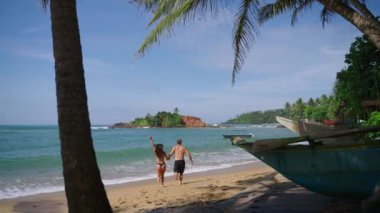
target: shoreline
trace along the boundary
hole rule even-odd
[[[265,165],[265,164],[258,160],[250,163],[246,163],[241,165],[235,165],[230,167],[213,169],[208,171],[198,171],[190,173],[186,173],[186,170],[184,174],[188,177],[197,177],[204,174],[212,174],[210,175],[222,174],[241,171],[243,169],[252,164],[252,165],[261,164]],[[135,180],[122,183],[116,183],[104,185],[106,189],[109,188],[120,187],[133,186],[154,182],[156,178],[154,177],[152,178],[148,178],[139,180]],[[58,190],[60,191],[44,192],[35,194],[25,195],[20,196],[16,197],[0,199],[0,206],[3,201],[11,200],[14,200],[26,198],[30,198],[42,196],[46,195],[50,195],[63,194],[65,190]],[[167,179],[168,178],[174,178],[173,174],[169,175],[165,175]],[[172,172],[167,170],[166,173],[170,172]]]
[[[190,176],[190,177],[194,175],[195,177],[201,174],[219,174],[228,173],[236,171],[240,171],[241,169],[246,167],[246,165],[254,164],[259,163],[263,163],[259,160],[256,160],[251,162],[240,164],[242,165],[233,165],[228,167],[216,168],[207,171],[201,170],[203,171],[194,171],[190,173],[186,173],[186,176]],[[117,187],[125,185],[137,185],[151,182],[151,181],[157,179],[154,177],[145,177],[141,179],[122,182],[111,183],[105,184],[104,182],[108,181],[110,180],[103,180],[103,181],[105,188],[111,188],[115,186]],[[0,199],[0,204],[4,201],[22,198],[33,197],[41,195],[50,194],[57,194],[64,193],[64,187],[63,185],[62,187],[63,189],[54,191],[40,192],[33,194],[29,194],[13,197]],[[172,170],[167,170],[165,174],[166,178],[174,177]],[[155,172],[156,171],[152,171],[152,173]],[[169,175],[167,174],[170,173]]]
[[[291,182],[262,162],[258,161],[253,163],[209,171],[184,174],[184,183],[179,187],[173,176],[167,176],[163,188],[158,184],[156,178],[106,186],[107,195],[114,212],[222,212],[251,212],[255,211],[276,212],[288,211],[293,212],[332,212],[336,211],[351,212],[360,212],[360,206],[357,202],[330,197],[311,192]],[[0,200],[0,212],[68,212],[64,191],[48,193]]]
[[[45,192],[41,193],[10,198],[0,199],[0,212],[6,211],[4,212],[11,212],[8,206],[21,202],[31,202],[29,203],[38,202],[47,198],[53,200],[57,200],[64,201],[64,205],[66,205],[66,199],[64,189],[59,191],[49,192]],[[233,172],[238,172],[251,166],[259,165],[263,166],[264,164],[260,161],[255,161],[255,162],[223,168],[214,169],[209,171],[204,171],[194,172],[186,174],[186,170],[184,176],[184,183],[186,183],[186,179],[198,178],[204,175],[218,175],[227,174]],[[114,190],[120,188],[136,187],[146,185],[152,184],[156,184],[156,178],[148,178],[141,180],[133,181],[122,183],[118,183],[106,185],[105,186],[107,193],[108,194]],[[166,182],[173,181],[175,175],[166,176]]]

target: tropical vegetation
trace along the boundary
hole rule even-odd
[[[148,114],[143,118],[137,118],[130,122],[129,124],[133,127],[160,127],[167,128],[180,127],[184,127],[184,123],[180,114],[178,114],[178,109],[173,112],[174,113],[162,111],[153,116],[149,114]]]
[[[315,99],[311,98],[306,102],[301,98],[299,98],[293,103],[286,103],[283,109],[276,109],[272,110],[260,111],[249,112],[238,115],[234,118],[227,121],[224,123],[231,124],[254,124],[269,123],[273,123],[277,122],[275,118],[277,116],[285,117],[290,118],[294,120],[305,119],[312,119],[318,121],[323,121],[327,119],[332,119],[333,117],[330,111],[330,105],[333,100],[332,96],[323,95]]]
[[[241,70],[245,59],[245,55],[250,49],[258,31],[258,26],[275,17],[287,12],[292,12],[291,25],[295,24],[300,14],[309,9],[315,4],[323,6],[320,15],[322,25],[329,23],[334,15],[339,15],[354,26],[365,35],[375,45],[377,49],[380,49],[380,21],[371,11],[368,7],[365,0],[274,0],[273,3],[265,3],[259,0],[240,0],[239,8],[235,16],[236,17],[233,34],[233,39],[234,59],[232,81],[234,83],[236,74]],[[217,11],[230,5],[236,5],[235,1],[183,0],[134,0],[138,5],[142,5],[149,11],[153,11],[153,16],[149,23],[151,25],[157,23],[155,27],[146,38],[136,54],[143,56],[152,45],[159,42],[159,38],[166,32],[170,32],[176,24],[200,17],[205,17],[208,12],[212,13]]]
[[[336,117],[341,118],[350,118],[358,120],[361,119],[366,119],[368,115],[362,105],[362,102],[366,100],[380,100],[380,49],[376,48],[368,39],[366,36],[358,37],[351,45],[349,53],[345,57],[346,67],[340,71],[337,75],[333,91],[334,97],[334,105]]]
[[[275,117],[278,116],[287,116],[285,113],[284,109],[272,109],[274,110],[259,111],[247,112],[236,116],[235,118],[227,120],[227,121],[223,123],[227,124],[255,124],[270,123],[274,123],[276,122]]]
[[[380,124],[380,112],[376,111],[377,112],[372,112],[370,115],[369,119],[366,121],[364,125],[367,127],[374,126],[379,126]],[[374,138],[376,137],[380,137],[380,132],[373,132],[371,133],[367,133],[368,137]]]
[[[229,120],[225,123],[270,123],[275,122],[275,116],[284,116],[295,120],[304,119],[312,119],[316,121],[335,120],[339,122],[352,122],[362,120],[367,120],[370,116],[362,105],[363,101],[370,100],[380,100],[380,49],[376,48],[368,39],[367,36],[356,37],[356,39],[351,45],[349,52],[345,56],[346,67],[337,73],[336,81],[335,81],[332,96],[323,95],[315,99],[311,98],[306,101],[299,97],[294,103],[285,102],[284,109],[268,110],[263,112],[259,111],[244,113],[233,118]],[[375,113],[371,116],[377,118]],[[370,124],[376,124],[373,120]]]

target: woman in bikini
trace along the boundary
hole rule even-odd
[[[158,182],[162,185],[163,188],[164,184],[164,175],[166,171],[166,167],[165,160],[170,160],[166,153],[163,149],[163,145],[161,144],[154,144],[153,139],[154,138],[150,137],[150,142],[152,146],[154,152],[156,156],[156,166],[157,178]]]

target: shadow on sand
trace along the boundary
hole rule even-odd
[[[154,213],[169,212],[177,213],[182,212],[248,212],[252,213],[257,212],[263,213],[268,212],[272,213],[283,212],[326,212],[330,213],[335,212],[353,213],[360,212],[360,201],[356,200],[350,200],[331,197],[309,191],[291,182],[276,183],[275,172],[264,176],[247,179],[243,181],[237,181],[235,186],[222,186],[218,187],[214,186],[209,194],[214,194],[217,199],[217,194],[223,191],[239,188],[243,191],[228,199],[222,200],[215,199],[205,202],[200,195],[198,201],[182,206],[178,206],[163,208],[159,208],[144,212],[150,212]]]

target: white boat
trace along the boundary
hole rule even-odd
[[[299,134],[300,133],[299,129],[299,125],[298,122],[290,119],[278,116],[276,116],[276,118],[277,122],[284,126],[288,129],[294,132]]]
[[[341,131],[348,130],[348,128],[343,125],[328,125],[318,122],[306,119],[295,121],[287,118],[276,116],[276,119],[279,123],[287,128],[292,131],[299,134],[301,136],[306,136],[317,137],[331,135]],[[321,141],[326,144],[329,143],[336,143],[348,141],[346,137],[339,137],[341,138],[336,138],[322,139]]]

